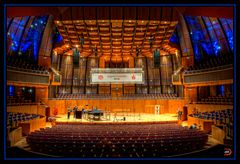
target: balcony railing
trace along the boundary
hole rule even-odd
[[[7,81],[11,82],[15,82],[28,83],[42,85],[49,85],[49,80],[50,74],[44,74],[40,73],[28,72],[17,70],[15,70],[7,69]]]
[[[230,67],[226,67],[221,69],[217,69],[213,70],[214,69],[201,71],[191,73],[183,74],[183,80],[184,84],[198,83],[205,82],[203,83],[210,82],[215,82],[224,80],[224,81],[228,80],[232,80],[233,78],[233,68],[231,65]]]

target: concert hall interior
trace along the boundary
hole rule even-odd
[[[9,5],[6,9],[6,62],[6,108],[5,112],[6,134],[6,154],[8,158],[24,157],[59,158],[149,158],[202,157],[207,158],[232,157],[231,152],[234,148],[234,104],[233,65],[234,61],[233,14],[233,7],[183,7],[171,7],[159,6],[151,7],[137,6],[110,6],[106,7],[80,6],[52,7],[42,6],[14,7]]]

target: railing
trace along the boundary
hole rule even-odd
[[[126,100],[131,99],[184,99],[181,97],[177,97],[177,95],[175,94],[125,94],[121,96],[113,97],[109,94],[104,95],[94,94],[61,94],[57,97],[59,98],[50,98],[47,100],[56,100],[54,99],[63,100],[68,100],[77,99],[75,100],[82,99],[86,100],[89,99],[128,99]]]
[[[13,82],[17,82],[30,83],[34,84],[49,85],[49,80],[50,74],[35,73],[31,72],[27,72],[21,71],[19,69],[19,71],[7,69],[7,81]]]
[[[200,71],[186,74],[183,74],[183,83],[188,84],[194,83],[207,82],[211,82],[223,80],[232,80],[233,78],[233,67],[226,67],[222,69],[212,70],[213,69],[206,71],[208,70]]]

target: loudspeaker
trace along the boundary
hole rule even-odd
[[[160,68],[160,51],[159,50],[155,50],[153,55],[154,59],[154,68]]]
[[[74,49],[73,50],[73,63],[74,67],[79,67],[79,62],[80,52],[76,49],[78,48]]]

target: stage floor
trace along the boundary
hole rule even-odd
[[[104,114],[104,116],[101,116],[100,119],[96,118],[97,119],[90,119],[86,118],[89,116],[83,114],[82,119],[79,119],[73,118],[73,115],[70,116],[70,119],[67,118],[67,114],[63,115],[57,115],[56,118],[56,123],[161,123],[176,123],[178,122],[177,115],[175,114],[161,114],[157,115],[153,114],[135,113],[114,113],[110,113],[108,114]]]

